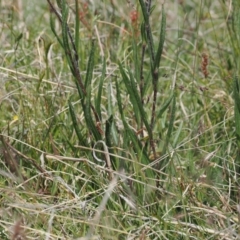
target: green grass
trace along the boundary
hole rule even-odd
[[[232,2],[232,6],[226,1],[166,1],[163,7],[158,1],[152,1],[151,7],[145,5],[145,1],[127,1],[120,5],[115,1],[42,1],[41,3],[25,0],[22,9],[4,0],[0,2],[0,38],[1,42],[0,55],[0,109],[1,142],[0,147],[0,239],[16,239],[19,234],[24,239],[218,239],[239,239],[239,209],[240,113],[239,80],[240,6],[237,0]]]

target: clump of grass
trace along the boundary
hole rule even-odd
[[[126,6],[117,6],[116,2],[52,1],[48,0],[37,7],[37,15],[33,6],[27,8],[23,6],[23,13],[20,19],[12,5],[6,7],[4,0],[0,3],[5,17],[1,29],[1,39],[9,39],[0,52],[2,66],[1,107],[6,114],[1,116],[1,159],[0,164],[1,208],[0,233],[1,239],[9,239],[18,233],[28,239],[175,239],[239,239],[238,167],[239,155],[238,137],[239,133],[239,82],[237,76],[239,69],[238,56],[239,35],[238,26],[240,9],[237,1],[233,1],[234,9],[224,3],[199,1],[195,3],[169,1],[160,6],[154,1],[126,1]],[[15,226],[12,233],[9,226]],[[35,24],[28,24],[34,19]]]

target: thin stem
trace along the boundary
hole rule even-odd
[[[141,102],[144,107],[144,82],[143,69],[144,61],[146,46],[145,42],[142,46],[141,64],[140,67],[140,92]],[[141,129],[143,129],[143,122],[141,119]],[[141,133],[141,137],[143,137],[143,130]]]

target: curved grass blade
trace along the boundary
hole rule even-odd
[[[112,84],[113,83],[109,82],[107,88],[107,102],[108,100],[107,107],[107,112],[108,116],[114,115],[113,114],[113,110],[112,95]]]
[[[107,119],[106,123],[105,134],[106,144],[108,147],[109,152],[112,154],[114,154],[114,151],[112,149],[112,127],[114,122],[113,121],[113,115],[112,115]],[[117,166],[118,162],[117,164],[116,157],[111,156],[111,163],[113,167],[114,170],[118,169],[119,166]]]
[[[122,66],[120,62],[119,65],[120,72],[122,76],[123,81],[127,91],[130,97],[130,100],[133,106],[135,116],[137,117],[139,114],[139,109],[138,104],[135,97],[134,93],[134,89],[138,88],[137,87],[135,82],[134,81],[133,79],[131,82],[130,78],[131,80],[133,76],[131,75],[129,80],[129,78]],[[129,74],[132,72],[128,71]]]
[[[146,24],[149,24],[149,16],[146,6],[145,2],[143,0],[139,0],[141,7],[143,15],[144,20]]]
[[[235,105],[236,109],[237,107],[237,112],[239,112],[240,114],[240,82],[238,77],[236,76],[234,77],[233,88],[233,93]]]
[[[142,105],[141,99],[139,95],[138,90],[135,83],[134,78],[131,72],[132,71],[129,71],[130,79],[128,77],[123,68],[121,64],[119,64],[120,71],[123,78],[124,83],[132,101],[134,111],[138,111],[134,113],[137,117],[139,113],[141,117],[149,135],[150,139],[152,139],[152,132],[150,128],[149,124],[147,120],[147,115]]]
[[[72,65],[71,56],[71,52],[68,39],[68,27],[67,23],[68,13],[68,6],[67,8],[65,0],[62,0],[61,2],[62,20],[62,32],[63,48],[67,57],[68,63],[71,68],[74,69]]]
[[[112,147],[111,138],[111,127],[113,123],[113,115],[111,115],[106,122],[105,139],[106,137],[106,145],[110,148]]]
[[[62,0],[61,2],[62,18],[62,36],[64,48],[65,49],[69,50],[70,48],[69,49],[68,34],[67,24],[68,12],[68,6],[67,8],[65,0]]]
[[[79,52],[79,30],[80,22],[79,13],[79,9],[78,0],[75,0],[75,14],[76,12],[75,17],[75,44],[77,55]]]
[[[177,131],[174,138],[172,146],[173,146],[173,148],[177,147],[179,137],[182,131],[183,125],[183,121],[181,121]]]
[[[91,110],[93,108],[91,102],[92,87],[91,84],[93,75],[94,63],[94,59],[95,47],[94,42],[93,40],[92,45],[90,55],[89,57],[87,71],[85,81],[85,88],[87,92],[84,99],[82,101],[82,105],[84,110],[84,114],[85,118],[89,131],[93,134],[96,141],[101,140],[101,135],[96,126],[92,117]],[[95,109],[93,109],[94,111],[95,114]],[[97,118],[99,118],[98,115]]]
[[[97,98],[95,100],[95,105],[96,111],[98,115],[100,120],[102,119],[101,112],[101,99],[102,95],[103,83],[105,78],[106,72],[106,60],[104,57],[103,63],[102,72],[98,87],[98,91]]]
[[[170,96],[161,107],[157,115],[156,119],[162,118],[161,117],[162,115],[166,110],[170,104],[174,96],[173,92]]]
[[[163,148],[162,155],[165,155],[167,151],[168,146],[170,141],[173,130],[174,120],[175,120],[176,104],[176,98],[174,93],[173,95],[172,104],[172,108],[170,118],[168,129],[166,137],[164,146]],[[162,165],[163,165],[165,161],[164,160],[159,163],[158,168],[160,169]]]
[[[114,93],[113,94],[112,86],[112,82],[109,82],[107,92],[107,98],[108,102],[107,107],[107,112],[108,116],[114,116],[114,105],[112,97]],[[116,127],[114,122],[112,118],[110,130],[112,135],[112,139],[115,145],[118,145],[118,137],[117,137],[118,135]],[[108,120],[106,123],[107,124]]]
[[[85,81],[85,88],[89,88],[88,87],[91,83],[92,78],[93,74],[94,65],[94,61],[95,45],[93,40],[92,42],[91,51],[89,57],[88,63],[86,76]]]
[[[85,139],[81,133],[81,132],[78,125],[76,116],[74,110],[73,106],[70,100],[68,102],[69,110],[73,125],[74,128],[78,139],[80,144],[84,146],[88,146],[87,145],[85,141]]]
[[[166,138],[165,147],[166,149],[168,145],[173,131],[173,127],[175,118],[176,106],[176,99],[175,94],[173,94],[172,107],[170,119],[168,129],[167,135]],[[164,155],[166,151],[166,150],[164,148],[163,153]]]
[[[144,23],[146,33],[146,37],[148,46],[150,50],[150,54],[151,58],[150,57],[151,62],[151,66],[153,70],[153,65],[152,65],[154,61],[155,57],[154,51],[154,47],[152,33],[149,21],[149,17],[150,13],[146,7],[146,5],[144,1],[143,0],[139,0],[141,7],[145,24]]]
[[[57,40],[61,46],[63,49],[64,47],[63,42],[59,36],[58,35],[55,29],[53,15],[54,14],[50,13],[50,26],[52,31],[54,35],[57,39]]]
[[[162,20],[161,25],[160,36],[159,43],[153,66],[154,71],[157,71],[159,67],[162,54],[163,50],[164,43],[165,39],[166,27],[166,15],[164,10],[164,6],[162,9]]]
[[[142,163],[148,164],[150,160],[149,159],[146,152],[143,147],[137,136],[133,131],[128,125],[124,116],[123,110],[122,107],[122,103],[120,94],[120,90],[117,81],[116,81],[117,99],[118,106],[119,110],[126,134],[124,134],[124,135],[126,139],[122,140],[126,143],[127,142],[132,143],[134,149],[137,154],[138,158],[139,159],[140,159]]]
[[[135,79],[136,79],[139,84],[140,82],[140,64],[139,60],[140,58],[138,52],[138,48],[136,40],[133,37],[132,43],[133,59],[134,65],[134,69]]]
[[[235,156],[236,171],[239,175],[240,169],[239,165],[240,163],[240,82],[238,76],[235,76],[234,79],[233,89],[234,103],[234,108],[235,126],[236,142],[238,149],[236,157]],[[237,183],[239,186],[239,179],[238,177],[238,183]]]
[[[235,124],[236,130],[236,135],[238,147],[240,148],[240,84],[239,80],[237,76],[235,76],[234,81],[233,89],[234,103],[235,103],[234,106]]]
[[[87,89],[86,101],[85,105],[83,102],[83,107],[85,119],[88,129],[93,135],[96,141],[101,140],[101,135],[96,126],[92,117],[91,110],[91,84],[90,84]]]

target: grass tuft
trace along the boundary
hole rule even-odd
[[[164,1],[126,1],[120,5],[115,1],[95,1],[51,0],[34,2],[29,0],[8,1],[4,0],[0,2],[0,38],[2,45],[0,52],[0,105],[1,109],[0,122],[0,239],[129,239],[239,239],[240,204],[239,199],[240,131],[239,82],[240,8],[239,1]]]

